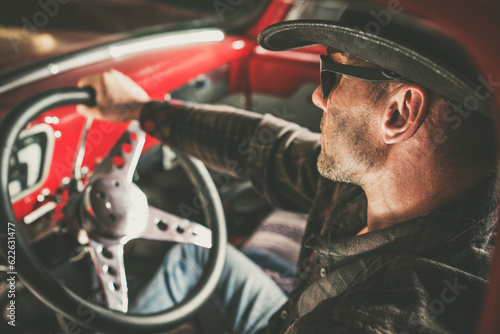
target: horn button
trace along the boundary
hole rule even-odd
[[[125,237],[133,237],[138,235],[146,228],[149,211],[148,202],[146,196],[138,186],[120,179],[115,176],[110,175],[100,177],[96,179],[84,189],[84,220],[87,230],[91,236],[117,239]]]

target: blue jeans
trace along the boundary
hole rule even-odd
[[[252,334],[264,331],[271,316],[287,301],[287,297],[275,283],[255,264],[239,251],[230,245],[228,245],[224,270],[215,292],[209,300],[200,310],[200,322],[205,333],[215,334],[219,333]],[[168,253],[159,269],[143,292],[131,307],[130,312],[144,314],[158,312],[169,308],[177,303],[181,302],[198,281],[208,256],[208,250],[197,246],[186,244],[181,244],[173,247]]]

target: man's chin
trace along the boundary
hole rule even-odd
[[[355,183],[353,182],[352,173],[349,173],[345,170],[339,165],[334,162],[332,158],[328,156],[322,151],[318,157],[317,166],[319,172],[321,176],[330,180],[338,182]]]
[[[335,164],[330,157],[328,157],[322,150],[319,156],[318,155],[317,167],[320,174],[324,177],[333,181],[337,181],[337,173],[335,170]]]

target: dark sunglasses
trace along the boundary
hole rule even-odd
[[[391,71],[384,69],[369,68],[349,65],[340,64],[335,62],[329,57],[325,55],[320,56],[321,61],[320,65],[321,85],[322,94],[323,98],[327,98],[332,88],[335,84],[337,80],[336,74],[346,75],[360,79],[374,82],[393,81],[399,81],[404,80],[404,77]]]

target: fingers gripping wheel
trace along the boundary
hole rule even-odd
[[[137,123],[133,121],[105,159],[98,165],[83,190],[79,215],[83,227],[89,236],[89,246],[93,261],[104,290],[108,308],[104,308],[88,302],[55,281],[40,263],[30,247],[22,231],[17,224],[17,252],[18,274],[25,285],[45,303],[55,311],[91,330],[102,332],[142,333],[163,331],[174,327],[191,315],[206,301],[215,288],[224,264],[226,245],[226,233],[224,217],[218,193],[208,172],[201,162],[179,153],[179,159],[204,203],[207,227],[150,206],[143,192],[131,181],[145,141],[145,135]],[[150,315],[134,315],[125,313],[128,308],[127,285],[123,257],[123,246],[129,241],[138,238],[188,243],[211,249],[209,259],[200,281],[186,300],[167,311]],[[0,223],[6,231],[8,222],[17,222],[12,207],[8,190],[8,164],[11,150],[19,134],[29,121],[46,111],[60,106],[80,104],[94,105],[92,90],[71,87],[41,93],[25,101],[12,110],[0,124],[0,144],[2,148],[0,155]],[[88,311],[94,315],[92,321],[88,322]],[[2,244],[1,251],[5,252],[6,248]]]

